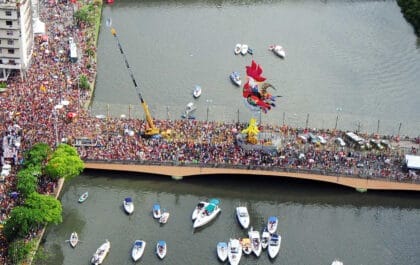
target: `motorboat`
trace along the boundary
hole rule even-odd
[[[248,47],[247,53],[251,55],[253,55],[254,52],[252,48]]]
[[[217,199],[213,199],[209,201],[208,205],[203,208],[198,215],[194,222],[193,227],[194,228],[202,227],[203,226],[207,224],[215,218],[221,210],[219,206],[219,202],[221,202]]]
[[[242,82],[240,75],[238,72],[235,71],[230,74],[230,78],[233,83],[238,86],[241,86]]]
[[[216,250],[217,248],[217,255],[220,260],[220,261],[225,262],[227,260],[228,256],[228,246],[226,242],[218,242],[217,245]]]
[[[191,113],[196,110],[196,108],[193,102],[189,102],[186,106],[185,109],[185,113],[187,114]]]
[[[135,242],[133,243],[131,255],[133,260],[136,261],[138,261],[142,256],[144,252],[146,246],[146,242],[142,240],[135,240]]]
[[[269,48],[269,50],[273,51],[273,53],[274,53],[280,57],[283,58],[285,58],[286,54],[284,48],[282,46],[278,45],[270,45]]]
[[[262,233],[261,234],[261,245],[263,249],[266,249],[268,246],[270,238],[270,233],[266,230],[268,229],[264,229]]]
[[[134,204],[131,197],[126,197],[123,202],[123,207],[126,213],[128,214],[132,214],[134,210]]]
[[[271,258],[275,258],[278,254],[280,249],[281,243],[281,236],[277,234],[272,234],[269,241],[268,245],[268,249],[267,249],[269,257]]]
[[[164,224],[166,224],[169,218],[170,214],[169,212],[165,211],[164,211],[159,219],[159,223]]]
[[[111,245],[109,241],[107,239],[106,242],[101,245],[96,251],[93,255],[91,259],[91,264],[95,265],[99,265],[103,262],[107,255],[110,250]]]
[[[196,98],[200,97],[202,92],[202,90],[201,86],[197,85],[196,85],[193,91],[193,97]]]
[[[78,241],[79,241],[77,232],[72,232],[69,240],[70,245],[74,248],[77,245]]]
[[[159,240],[156,245],[156,253],[159,258],[162,259],[166,256],[167,250],[167,245],[166,241],[162,240]]]
[[[192,219],[193,221],[196,220],[196,219],[198,215],[204,207],[208,205],[208,202],[204,201],[202,201],[198,203],[194,209],[192,213]]]
[[[241,51],[242,45],[238,43],[238,45],[237,43],[234,49],[235,56],[236,55],[237,55],[241,53]]]
[[[231,265],[235,265],[239,264],[239,262],[242,256],[242,247],[238,239],[230,239],[229,243],[228,244],[228,258],[229,262]]]
[[[278,218],[274,216],[271,216],[268,218],[267,229],[270,234],[272,234],[276,233],[278,224]]]
[[[249,48],[247,44],[242,44],[241,49],[241,53],[242,55],[246,55],[248,52],[248,48]]]
[[[252,249],[251,242],[249,238],[242,238],[241,237],[240,242],[242,246],[242,249],[244,254],[249,255],[252,253]]]
[[[238,220],[240,224],[244,229],[248,229],[250,223],[250,219],[249,214],[247,209],[248,208],[244,206],[240,206],[236,208],[236,215]]]
[[[84,193],[79,197],[78,201],[79,203],[83,203],[88,198],[89,194],[90,193],[86,192]]]
[[[261,243],[260,231],[255,230],[254,231],[252,227],[251,228],[248,233],[249,238],[251,241],[252,252],[258,257],[261,255],[262,248]]]
[[[154,218],[156,219],[160,219],[162,215],[160,204],[156,203],[155,203],[152,208],[152,213]]]
[[[338,260],[334,260],[331,265],[343,265],[343,262],[342,262]]]

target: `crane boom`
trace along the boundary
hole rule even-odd
[[[156,128],[154,124],[147,104],[144,100],[142,96],[139,88],[135,79],[132,71],[128,63],[127,57],[126,56],[119,41],[118,37],[114,28],[111,28],[111,32],[114,37],[116,40],[119,49],[121,53],[124,58],[126,67],[128,70],[133,83],[137,93],[140,100],[140,102],[145,114],[148,127],[147,127],[145,132],[144,135],[147,136],[154,136],[159,135],[160,132],[158,128]]]

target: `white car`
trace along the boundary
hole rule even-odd
[[[342,138],[338,137],[335,139],[335,141],[338,145],[342,147],[346,146],[346,144],[344,140]]]
[[[319,135],[317,136],[316,137],[317,141],[322,144],[326,144],[327,142],[325,138]]]

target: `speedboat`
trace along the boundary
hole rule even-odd
[[[331,265],[343,265],[343,262],[342,262],[338,260],[334,260]]]
[[[91,264],[95,265],[99,265],[102,264],[110,249],[110,243],[107,239],[106,242],[101,245],[96,251],[92,257],[91,260]]]
[[[126,213],[128,214],[132,214],[134,210],[134,205],[131,197],[128,197],[124,199],[123,203],[123,207]]]
[[[228,256],[228,246],[226,242],[218,242],[217,245],[217,254],[219,259],[223,262],[225,262],[227,260]]]
[[[268,246],[268,254],[270,258],[275,258],[279,252],[281,244],[281,236],[277,234],[272,234],[269,241]]]
[[[266,230],[268,229],[264,229],[264,230],[261,235],[261,245],[263,249],[266,249],[269,243],[270,237],[270,233]]]
[[[138,261],[142,256],[144,252],[146,246],[146,242],[142,240],[135,240],[134,244],[133,244],[131,256],[134,261]]]
[[[193,97],[196,98],[200,97],[202,92],[202,88],[198,85],[196,85],[193,91]]]
[[[77,244],[79,240],[78,238],[78,234],[76,232],[72,232],[69,240],[70,245],[74,248]]]
[[[278,224],[278,218],[274,216],[271,216],[268,218],[267,229],[270,234],[272,234],[276,233],[277,228]]]
[[[242,247],[238,239],[230,239],[229,243],[228,244],[228,257],[229,263],[232,265],[238,265],[242,255]]]
[[[167,245],[165,241],[163,240],[159,240],[156,245],[156,253],[159,258],[162,259],[166,256],[167,250]]]
[[[83,203],[87,199],[89,195],[88,192],[83,193],[79,198],[78,201],[79,203]]]
[[[192,219],[193,221],[196,220],[196,219],[198,215],[204,207],[208,205],[208,202],[204,201],[202,201],[198,203],[194,209],[192,213]]]
[[[270,45],[269,48],[269,50],[273,51],[273,53],[274,53],[279,56],[279,57],[284,58],[286,55],[285,51],[283,47],[279,45]]]
[[[221,210],[219,207],[219,202],[221,202],[217,199],[212,199],[208,204],[208,205],[203,208],[198,215],[194,222],[193,227],[194,228],[202,227],[214,219],[218,214]]]
[[[261,243],[261,239],[259,231],[253,230],[252,226],[250,230],[248,233],[249,238],[251,241],[252,252],[258,257],[260,256],[262,249]]]
[[[234,51],[235,55],[239,55],[237,54],[241,53],[241,49],[242,45],[238,43],[238,45],[237,43],[234,49]]]
[[[153,217],[156,219],[157,219],[161,218],[162,214],[160,205],[157,203],[155,203],[152,208]]]
[[[233,83],[238,86],[241,86],[242,80],[241,82],[240,74],[237,72],[235,71],[230,74],[230,78]]]
[[[249,238],[244,238],[240,239],[240,242],[242,246],[242,251],[243,249],[244,254],[248,255],[252,253],[252,249],[251,242]]]
[[[165,211],[164,211],[159,219],[159,223],[164,224],[166,224],[169,218],[170,214],[169,212]]]
[[[239,222],[241,226],[245,229],[247,229],[248,228],[250,223],[250,219],[248,211],[246,207],[244,206],[240,206],[236,208],[236,215]]]
[[[246,44],[242,44],[241,49],[241,53],[242,55],[246,55],[248,52],[248,45]]]

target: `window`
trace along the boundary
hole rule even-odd
[[[8,30],[7,33],[8,36],[13,36],[13,31],[12,30]]]
[[[9,45],[13,45],[14,43],[14,41],[12,39],[8,39],[7,44]]]
[[[6,16],[11,16],[12,15],[12,11],[10,10],[6,10],[5,13]]]
[[[9,64],[16,65],[16,64],[15,60],[9,60]]]
[[[14,54],[14,51],[16,50],[12,49],[8,49],[8,54]]]
[[[10,21],[6,20],[6,25],[10,27],[13,25],[12,21]]]

